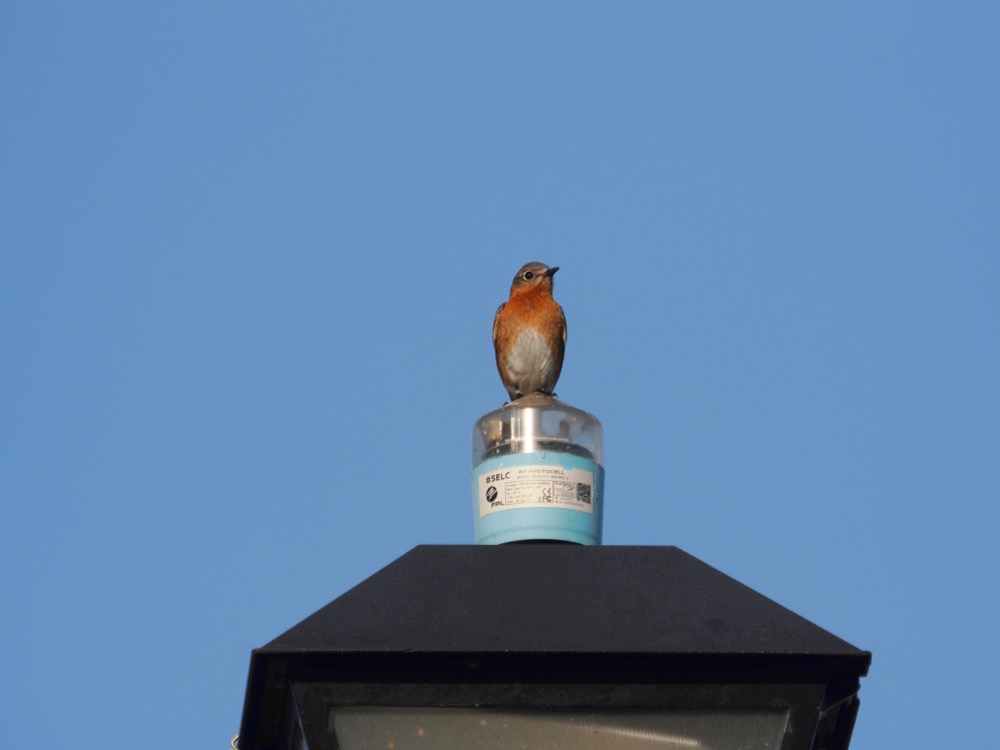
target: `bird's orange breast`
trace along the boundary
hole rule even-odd
[[[539,294],[522,294],[514,296],[506,303],[497,320],[495,335],[496,345],[500,347],[509,346],[521,331],[528,327],[534,329],[545,336],[557,336],[561,345],[565,328],[565,319],[561,308],[550,295]]]

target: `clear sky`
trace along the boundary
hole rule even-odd
[[[238,729],[250,652],[419,543],[471,544],[470,426],[507,398],[494,367],[489,325],[519,265],[532,259],[561,267],[554,290],[568,317],[569,340],[559,397],[601,418],[606,438],[606,544],[675,544],[874,655],[852,748],[988,747],[995,743],[1000,439],[1000,5],[994,2],[701,3],[669,1],[618,3],[6,3],[0,14],[0,493],[1,709],[5,747],[224,748]]]

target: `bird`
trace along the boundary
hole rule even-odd
[[[493,320],[492,335],[500,378],[512,401],[536,392],[551,396],[562,369],[567,333],[565,316],[561,307],[553,298],[553,276],[560,269],[538,262],[530,262],[522,266],[513,279],[508,301],[500,305]]]

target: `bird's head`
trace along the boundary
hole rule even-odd
[[[539,262],[528,262],[518,271],[513,280],[510,292],[511,296],[537,289],[551,293],[553,286],[553,276],[560,269],[556,267],[549,267]]]

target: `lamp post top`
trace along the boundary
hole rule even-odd
[[[690,656],[823,656],[851,663],[861,676],[866,673],[871,656],[675,547],[538,545],[420,545],[258,650],[262,655],[303,651],[352,654],[371,652],[627,654]]]
[[[523,545],[418,546],[252,654],[240,739],[243,750],[283,748],[298,725],[317,747],[325,747],[331,706],[597,706],[605,708],[665,707],[788,710],[785,748],[847,747],[858,705],[859,678],[868,672],[871,656],[675,547]]]

